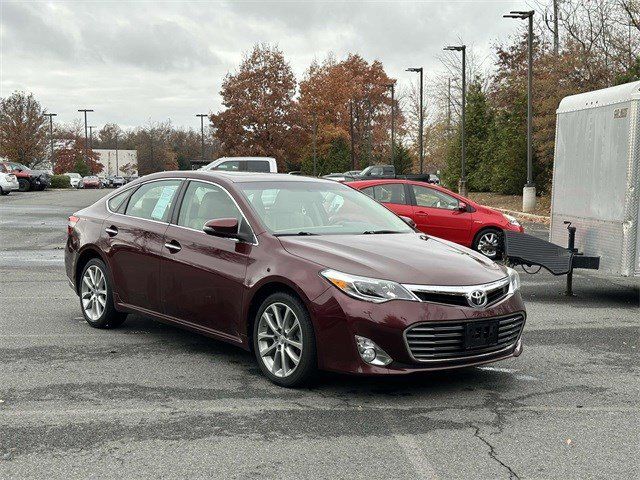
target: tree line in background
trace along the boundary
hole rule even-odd
[[[398,90],[392,106],[389,86],[394,83],[378,60],[369,62],[356,53],[337,60],[332,54],[321,61],[314,61],[298,82],[282,51],[271,45],[257,44],[242,60],[236,72],[226,75],[220,92],[223,108],[210,116],[210,127],[205,138],[205,161],[224,155],[275,156],[282,171],[299,170],[307,174],[324,174],[362,168],[373,164],[394,162],[398,174],[418,170],[420,104],[417,83]],[[552,173],[556,109],[562,97],[640,79],[640,0],[553,0],[537,3],[534,35],[533,134],[535,179],[540,192],[549,191]],[[526,120],[527,36],[523,33],[495,47],[495,66],[483,73],[469,46],[466,130],[468,186],[470,190],[519,194],[526,179]],[[177,128],[168,121],[125,130],[114,124],[106,124],[93,138],[85,161],[84,128],[82,124],[56,125],[54,136],[59,146],[56,170],[95,172],[101,167],[92,149],[137,149],[140,175],[162,170],[191,168],[193,159],[201,159],[200,131]],[[446,75],[426,75],[423,141],[426,172],[440,171],[445,184],[454,188],[460,173],[460,111],[461,99],[459,55],[441,57]],[[48,159],[48,122],[43,108],[32,95],[18,92],[0,100],[0,155],[36,168]],[[395,112],[396,141],[392,149],[390,139],[392,107]]]

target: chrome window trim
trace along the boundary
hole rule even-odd
[[[494,355],[501,354],[515,348],[520,341],[523,333],[526,322],[526,315],[520,311],[516,313],[500,316],[458,320],[452,320],[451,323],[459,323],[480,322],[494,320],[498,321],[517,317],[522,320],[522,327],[514,342],[499,350],[480,354],[472,356],[447,358],[441,359],[418,359],[414,357],[408,342],[407,333],[414,328],[423,325],[427,325],[435,323],[445,323],[440,321],[424,322],[418,322],[407,327],[403,332],[403,338],[405,346],[410,357],[414,362],[421,363],[444,363],[453,361],[470,360],[470,364],[475,360]]]
[[[259,243],[255,231],[246,216],[244,212],[235,199],[225,187],[215,182],[207,180],[187,178],[190,183],[195,182],[212,184],[225,192],[233,202],[236,207],[249,227],[254,241],[252,242],[241,242],[242,243],[246,243],[257,246]],[[180,228],[200,233],[209,236],[207,233],[202,230],[195,229],[190,227],[179,225],[176,219],[176,223],[171,223],[170,225]],[[178,215],[178,220],[180,215],[180,211],[184,202],[184,195],[179,206]],[[226,239],[238,243],[240,243],[240,240],[231,238]],[[186,188],[190,188],[188,184]],[[217,237],[221,239],[225,237]]]
[[[124,193],[128,189],[117,191],[105,198],[105,207],[109,213],[115,215],[147,221],[165,225],[169,225],[171,222],[164,222],[152,219],[148,219],[143,217],[139,217],[122,213],[114,212],[109,208],[108,203],[110,199],[120,193]],[[183,177],[168,177],[166,178],[162,178],[149,180],[128,188],[129,189],[136,189],[145,185],[148,184],[161,181],[174,180],[184,181],[187,178]]]

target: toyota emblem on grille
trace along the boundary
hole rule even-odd
[[[484,307],[487,303],[487,295],[485,291],[479,290],[475,290],[467,294],[467,300],[470,306],[476,308],[480,308]]]

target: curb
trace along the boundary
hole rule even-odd
[[[491,207],[491,208],[513,216],[520,220],[524,220],[536,223],[541,223],[546,225],[550,225],[550,217],[526,213],[495,207]]]

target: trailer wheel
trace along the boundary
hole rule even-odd
[[[477,234],[473,244],[473,249],[493,260],[501,258],[503,251],[503,235],[501,230],[493,228],[489,228],[481,231]]]

